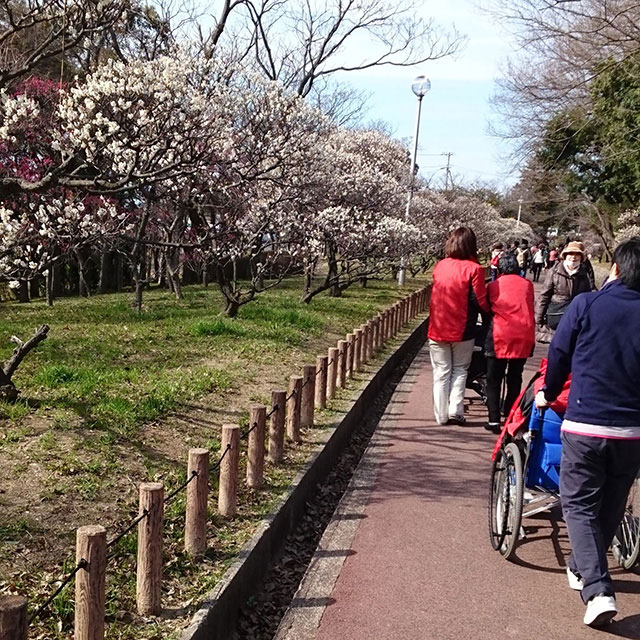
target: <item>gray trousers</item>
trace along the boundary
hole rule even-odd
[[[572,551],[567,565],[582,577],[584,586],[581,594],[584,603],[597,594],[614,595],[613,584],[608,571],[607,552],[624,512],[627,496],[640,466],[640,440],[608,439],[562,432],[562,454],[560,472],[560,493],[564,518],[567,526]]]

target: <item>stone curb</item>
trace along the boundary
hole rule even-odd
[[[334,430],[326,433],[326,441],[319,443],[317,449],[299,473],[273,513],[261,522],[252,538],[242,549],[233,565],[229,568],[213,590],[206,595],[200,608],[194,615],[190,624],[181,635],[181,640],[223,640],[229,637],[234,628],[239,610],[250,596],[258,590],[270,565],[278,555],[286,538],[295,527],[304,511],[305,505],[319,484],[324,481],[333,467],[336,459],[348,443],[352,434],[388,379],[391,373],[411,350],[418,350],[426,340],[427,317],[424,317],[395,351],[390,354],[351,405],[347,413]]]

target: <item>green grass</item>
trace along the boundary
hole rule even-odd
[[[49,337],[24,362],[14,378],[24,400],[14,405],[0,404],[0,420],[18,422],[32,411],[30,404],[58,411],[56,421],[60,427],[66,422],[131,436],[139,427],[208,392],[220,392],[248,380],[250,369],[268,364],[269,360],[286,358],[292,349],[303,349],[321,336],[345,333],[400,296],[395,283],[371,281],[367,288],[352,287],[338,300],[321,294],[308,306],[299,302],[301,279],[294,278],[241,307],[238,316],[232,320],[221,316],[222,298],[214,288],[185,287],[185,298],[178,302],[165,290],[153,290],[145,293],[143,313],[139,314],[131,307],[130,293],[96,296],[89,299],[62,298],[49,308],[41,300],[24,305],[15,303],[3,304],[0,319],[0,362],[11,353],[10,335],[28,337],[37,325],[47,323],[51,327]]]
[[[0,566],[10,569],[9,583],[0,577],[0,585],[28,595],[33,607],[51,594],[51,581],[73,567],[73,529],[83,524],[100,523],[107,527],[110,540],[135,517],[138,484],[143,481],[163,481],[166,495],[186,479],[186,451],[193,446],[209,448],[212,464],[219,454],[221,423],[247,424],[249,406],[256,402],[269,403],[272,388],[286,388],[288,378],[350,331],[425,281],[420,281],[400,291],[393,281],[370,281],[368,288],[352,287],[339,300],[321,294],[308,306],[299,302],[302,279],[293,278],[241,308],[235,320],[220,316],[222,298],[215,288],[185,287],[183,300],[177,301],[165,290],[146,291],[141,315],[132,308],[131,294],[102,295],[86,299],[68,298],[57,300],[52,309],[39,300],[25,305],[0,303],[0,364],[12,353],[11,335],[27,339],[39,324],[50,325],[49,337],[25,359],[13,380],[22,393],[17,404],[0,403],[0,486],[8,489],[0,497],[4,520],[0,525]],[[165,606],[200,599],[220,578],[262,517],[271,512],[308,456],[321,429],[313,429],[302,446],[288,448],[285,464],[267,467],[263,491],[240,490],[238,518],[228,521],[215,515],[215,498],[210,499],[210,547],[204,557],[195,562],[183,553],[185,493],[181,493],[165,507]],[[135,529],[109,551],[116,554],[107,573],[107,639],[118,640],[177,637],[178,631],[159,622],[149,625],[121,619],[120,613],[135,611],[135,564],[136,536]],[[55,640],[71,638],[73,621],[73,589],[68,586],[33,632]],[[343,401],[355,386],[317,416],[326,426],[339,417]],[[14,572],[15,543],[26,547]],[[30,510],[45,524],[40,529],[23,514]],[[216,496],[218,479],[215,473],[210,478],[211,495]],[[18,480],[27,473],[30,481],[25,485]],[[4,518],[5,504],[13,506]]]

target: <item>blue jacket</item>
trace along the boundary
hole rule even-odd
[[[627,287],[618,279],[598,291],[580,294],[572,301],[561,320],[549,348],[547,371],[545,377],[545,396],[548,401],[555,400],[571,372],[571,384],[566,419],[589,424],[613,426],[640,426],[640,292]]]

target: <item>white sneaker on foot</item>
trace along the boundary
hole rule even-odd
[[[581,591],[583,588],[583,581],[581,577],[577,574],[572,571],[568,566],[566,570],[567,577],[570,588],[577,591]]]
[[[605,625],[610,622],[617,613],[617,608],[615,599],[613,596],[598,594],[588,601],[584,619],[584,624],[594,627],[600,627]]]

